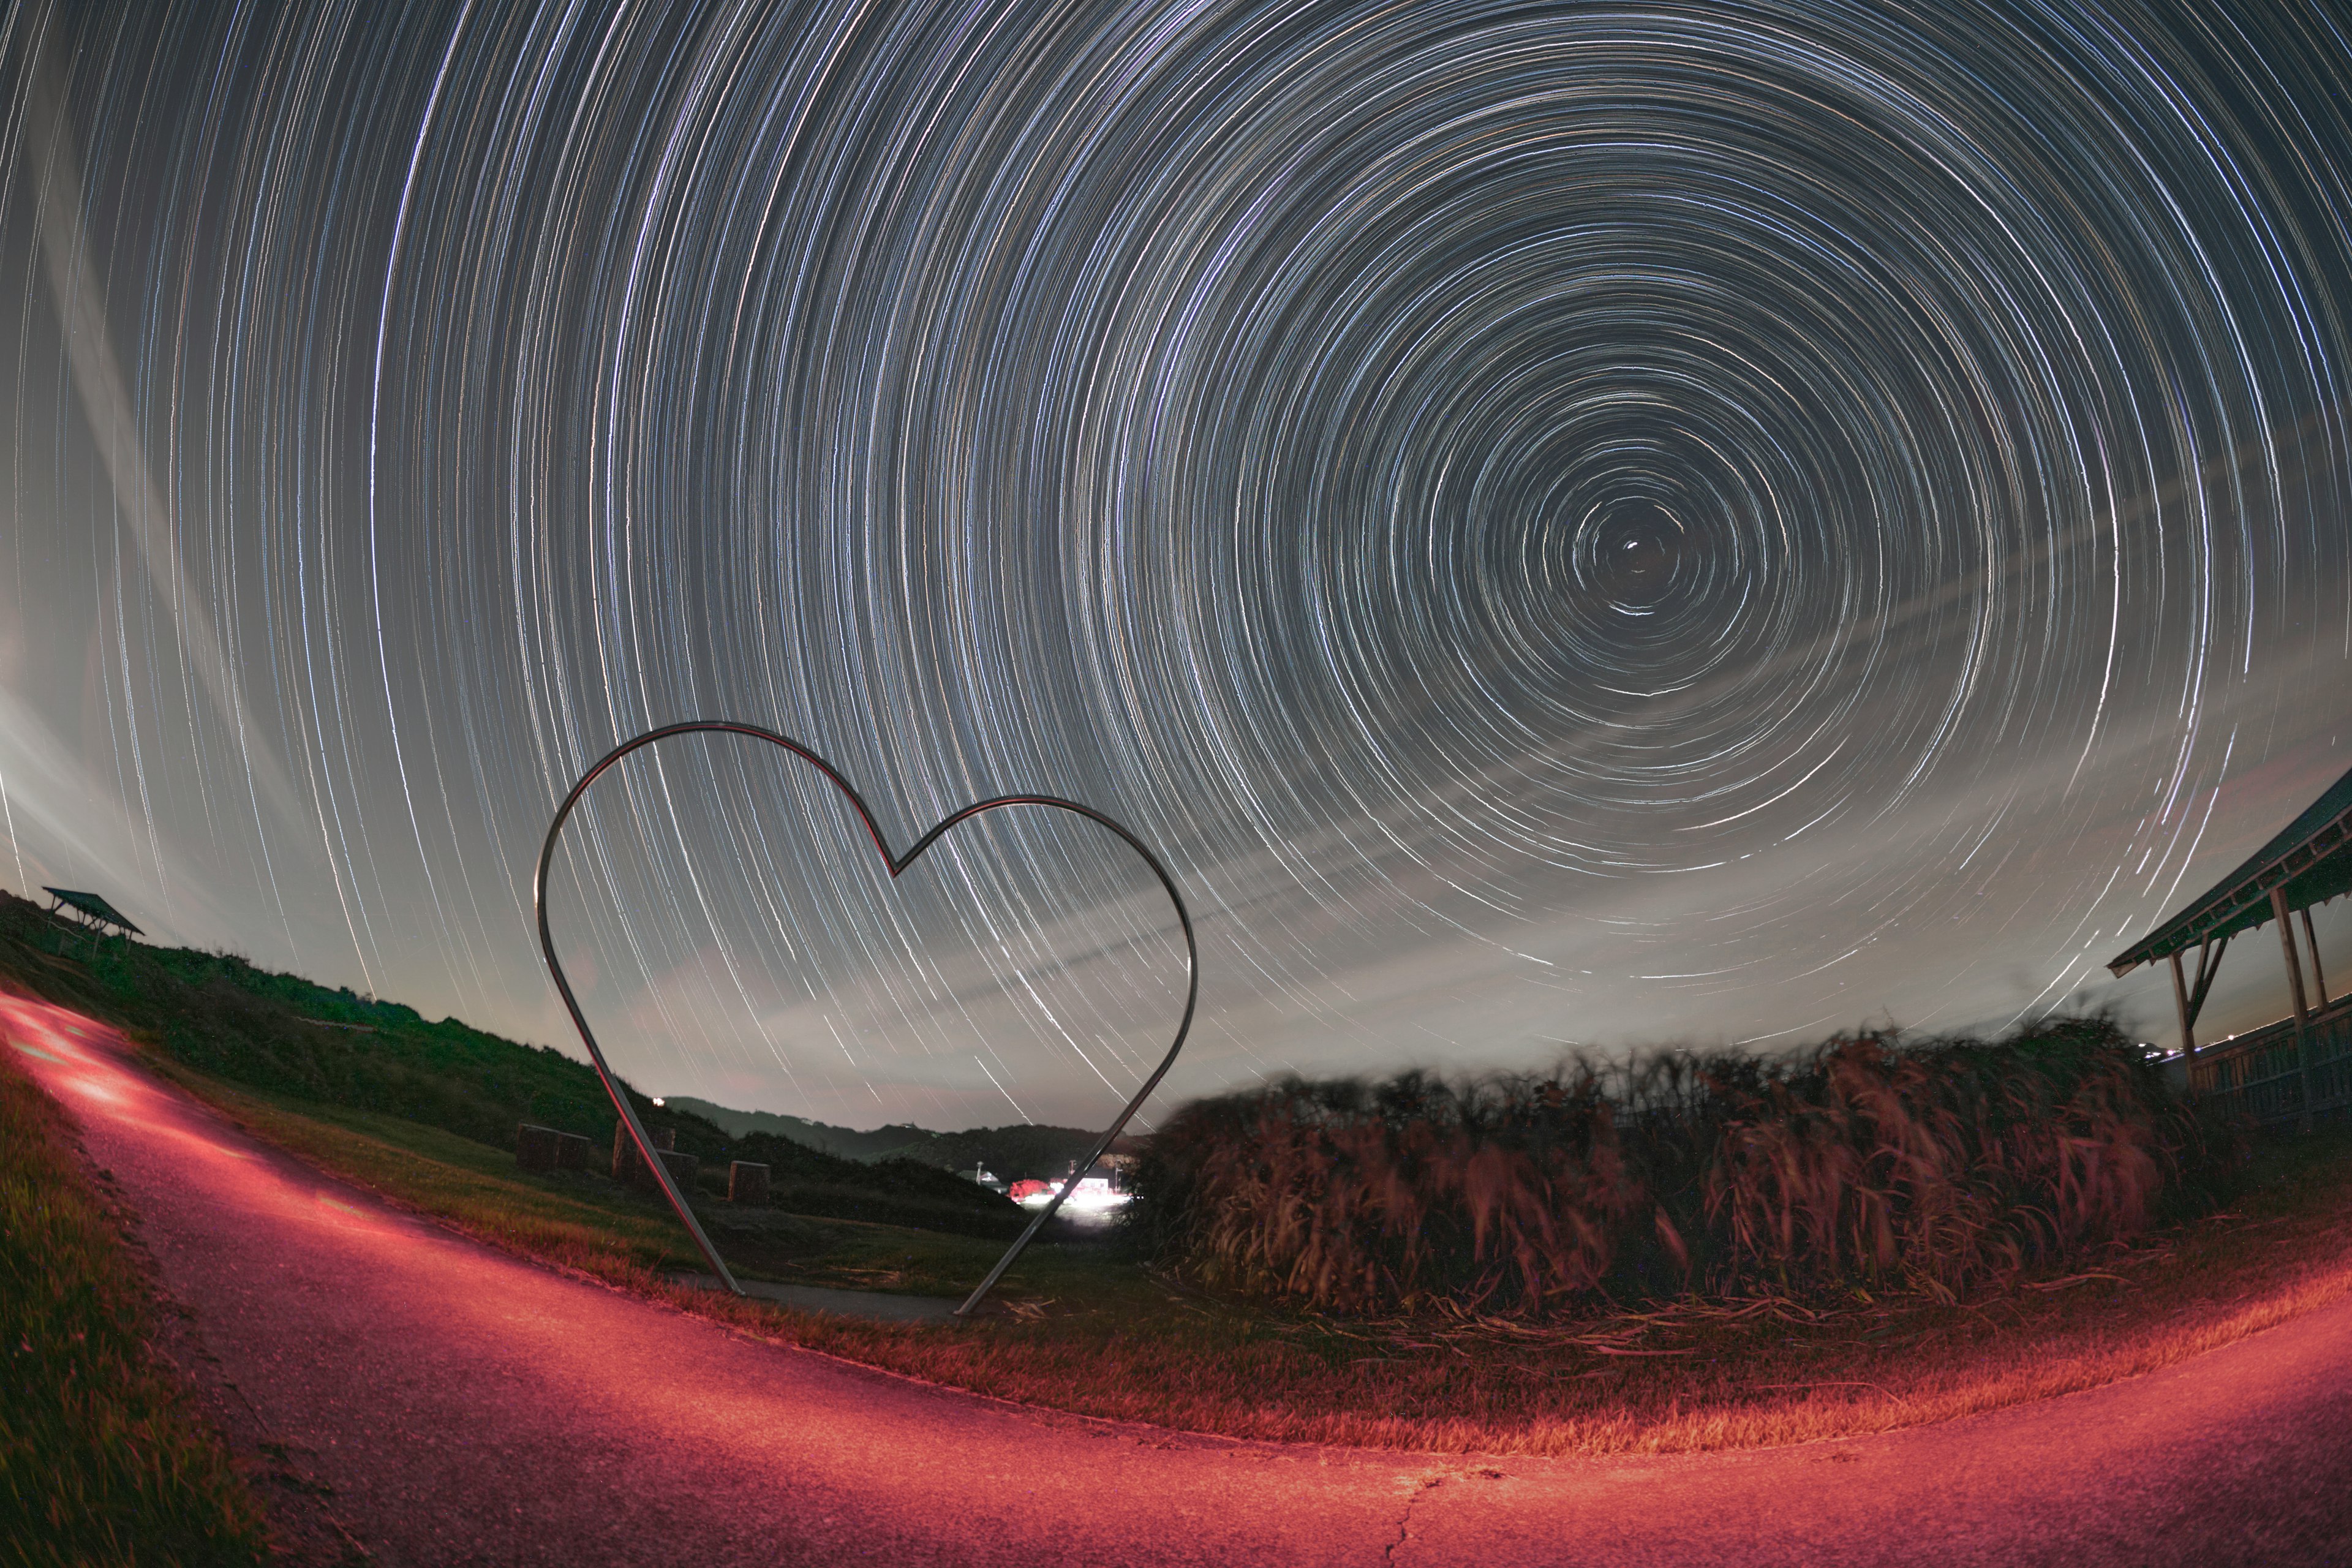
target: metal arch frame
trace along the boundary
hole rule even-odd
[[[600,1078],[646,1166],[720,1281],[735,1295],[745,1294],[693,1214],[604,1058],[554,951],[547,894],[551,864],[562,827],[591,784],[629,754],[672,737],[694,732],[746,736],[781,747],[818,770],[848,799],[895,881],[951,827],[985,812],[1008,806],[1036,805],[1069,812],[1108,829],[1135,851],[1159,879],[1177,913],[1187,950],[1188,988],[1183,1013],[1168,1052],[1079,1166],[954,1313],[963,1320],[977,1307],[1118,1136],[1173,1064],[1189,1034],[1197,1006],[1199,962],[1193,924],[1178,886],[1158,857],[1127,826],[1091,806],[1049,795],[1001,795],[963,806],[929,829],[903,854],[894,853],[861,794],[827,759],[793,738],[757,725],[730,721],[688,721],[656,729],[617,745],[583,774],[558,807],[543,844],[535,883],[535,905],[541,946],[550,973]]]

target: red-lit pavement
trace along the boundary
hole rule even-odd
[[[141,1234],[223,1378],[328,1498],[327,1510],[382,1563],[653,1563],[700,1568],[736,1563],[1270,1564],[2098,1563],[2352,1563],[2352,1302],[2340,1302],[2167,1372],[2042,1405],[1868,1439],[1738,1454],[1598,1461],[1481,1460],[1231,1443],[1031,1412],[780,1349],[507,1257],[393,1210],[250,1140],[132,1066],[98,1026],[37,1004],[0,996],[0,1027],[26,1066],[83,1121],[88,1150],[140,1215]]]

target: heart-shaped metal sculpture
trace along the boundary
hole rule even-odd
[[[699,1224],[614,1077],[555,953],[550,927],[547,891],[551,867],[562,826],[592,783],[627,755],[670,737],[694,732],[741,735],[782,747],[817,769],[848,799],[895,880],[950,829],[984,811],[1032,805],[1073,813],[1106,827],[1131,847],[1158,878],[1175,909],[1186,944],[1188,987],[1183,1013],[1169,1051],[1067,1182],[1060,1187],[955,1313],[961,1319],[973,1310],[1109,1146],[1172,1065],[1184,1043],[1197,1005],[1198,949],[1187,907],[1173,879],[1157,857],[1125,826],[1090,806],[1056,796],[1028,795],[998,796],[962,807],[928,830],[903,854],[895,854],[858,791],[823,756],[790,737],[755,725],[728,721],[695,721],[668,725],[639,735],[614,748],[582,775],[560,805],[548,830],[538,869],[534,896],[540,937],[546,963],[598,1074],[647,1168],[720,1280],[736,1295],[743,1292]]]

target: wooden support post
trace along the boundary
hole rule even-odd
[[[2310,954],[2315,996],[2315,1011],[2324,1012],[2330,1005],[2318,949],[2308,906],[2299,912],[2305,942]]]
[[[2197,1049],[2193,1030],[2193,1020],[2189,1010],[2179,952],[2176,951],[2169,955],[2169,965],[2179,1019],[2185,1062],[2195,1062]]]
[[[2299,1027],[2307,1021],[2308,1012],[2298,952],[2294,937],[2293,924],[2285,901],[2284,886],[2273,888],[2270,897],[2273,911],[2278,924],[2291,989],[2291,997],[2294,1016]]]
[[[2273,887],[2270,897],[2273,912],[2278,923],[2290,982],[2294,1020],[2300,1094],[2299,1131],[2309,1132],[2312,1121],[2312,1093],[2309,1070],[2309,1052],[2306,1033],[2308,1012],[2292,924],[2283,885]]]

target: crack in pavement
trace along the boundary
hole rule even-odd
[[[1508,1473],[1489,1463],[1423,1473],[1399,1482],[1412,1487],[1399,1518],[1396,1538],[1384,1548],[1382,1563],[1392,1564],[1397,1562],[1396,1552],[1409,1542],[1411,1521],[1415,1509],[1427,1495],[1450,1480],[1462,1481],[1475,1479],[1497,1481],[1508,1479]]]
[[[1407,1497],[1398,1521],[1396,1538],[1383,1549],[1383,1563],[1393,1563],[1395,1551],[1406,1544],[1412,1510],[1425,1494],[1443,1485],[1447,1478],[1444,1473],[1431,1475],[1427,1474],[1412,1479],[1412,1489]]]

